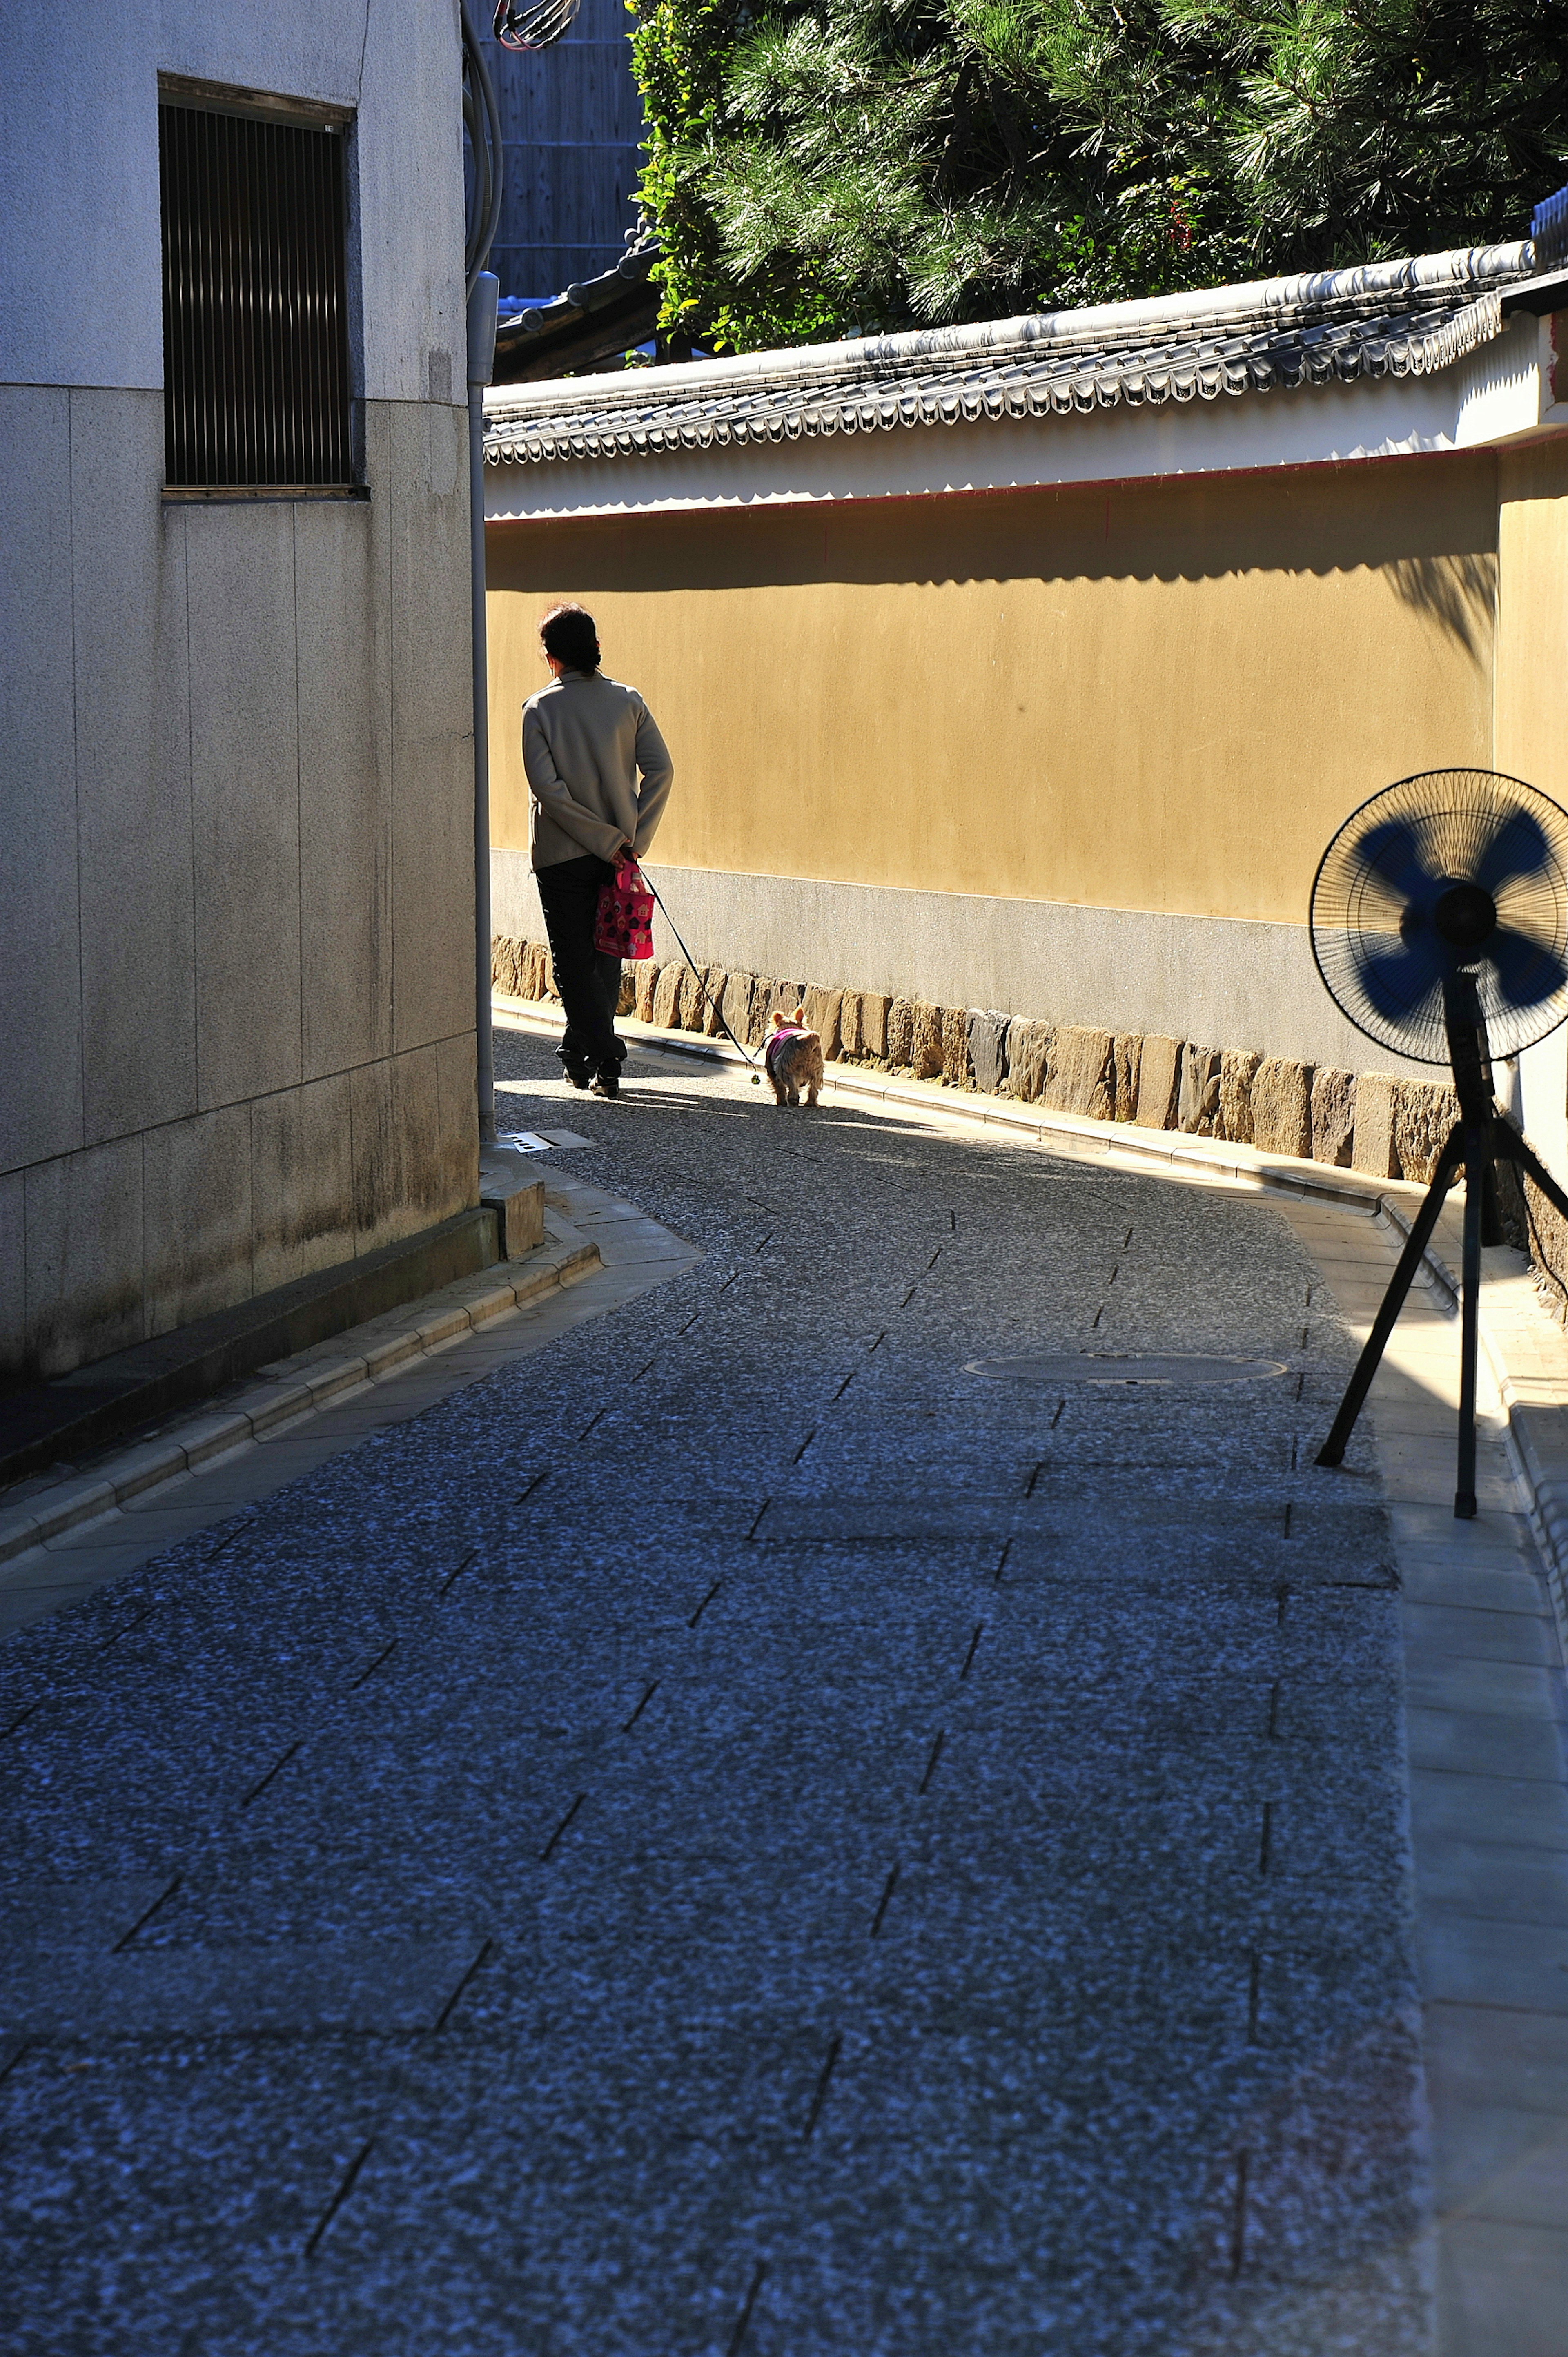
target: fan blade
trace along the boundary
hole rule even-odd
[[[1449,963],[1436,936],[1426,934],[1412,944],[1366,956],[1357,963],[1357,975],[1374,1008],[1388,1020],[1399,1020],[1414,1013],[1434,989],[1440,987]]]
[[[1408,900],[1418,899],[1439,880],[1423,860],[1420,840],[1413,827],[1402,821],[1388,821],[1372,828],[1351,847],[1349,855],[1372,871],[1383,885]]]
[[[1541,874],[1550,864],[1550,848],[1541,825],[1531,813],[1517,807],[1504,813],[1487,842],[1478,852],[1471,868],[1471,878],[1495,898],[1500,888],[1513,877]]]
[[[1499,926],[1487,944],[1486,958],[1496,970],[1500,996],[1509,1005],[1520,1008],[1541,1004],[1568,985],[1568,967],[1553,947],[1513,928]]]

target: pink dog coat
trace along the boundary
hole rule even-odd
[[[794,1040],[813,1036],[806,1026],[800,1025],[787,1025],[777,1028],[768,1041],[765,1051],[765,1061],[769,1075],[774,1073],[774,1060],[776,1051]]]

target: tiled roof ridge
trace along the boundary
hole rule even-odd
[[[721,444],[1187,400],[1358,377],[1423,373],[1446,365],[1499,331],[1501,290],[1530,273],[1532,249],[1527,241],[1105,306],[637,371],[509,388],[488,401],[487,455],[492,463],[642,455]]]

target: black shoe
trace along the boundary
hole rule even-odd
[[[589,1086],[594,1072],[591,1065],[570,1055],[562,1048],[556,1048],[555,1055],[564,1067],[565,1075],[574,1088],[585,1091]]]
[[[612,1099],[618,1097],[620,1083],[620,1072],[618,1064],[601,1069],[593,1083],[593,1093],[604,1098]]]

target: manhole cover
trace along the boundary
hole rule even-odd
[[[1276,1377],[1287,1372],[1282,1361],[1175,1353],[1140,1357],[1109,1354],[1026,1354],[966,1362],[965,1372],[990,1378],[1050,1386],[1074,1383],[1196,1385],[1219,1386]]]

